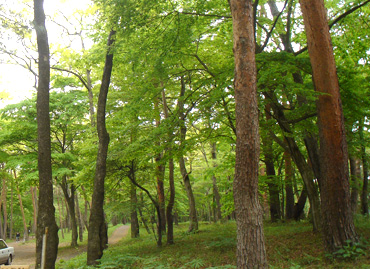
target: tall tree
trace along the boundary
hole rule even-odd
[[[92,265],[97,264],[99,259],[103,256],[103,251],[107,246],[108,241],[107,230],[107,225],[105,219],[103,206],[104,204],[104,185],[106,173],[106,162],[108,151],[108,147],[110,138],[106,128],[105,118],[107,97],[108,93],[113,65],[113,53],[112,48],[114,40],[115,31],[112,30],[109,35],[108,39],[106,59],[103,74],[98,101],[97,118],[97,129],[99,141],[96,165],[92,203],[89,222],[88,239],[87,264]]]
[[[307,38],[309,55],[312,67],[314,84],[317,92],[323,93],[318,98],[317,106],[320,143],[321,181],[321,191],[323,235],[326,250],[331,252],[336,251],[338,247],[342,247],[349,241],[354,242],[359,241],[354,226],[351,210],[348,167],[348,154],[344,126],[344,121],[335,62],[324,1],[322,0],[300,0],[301,8],[303,15]]]
[[[258,197],[258,182],[259,156],[260,150],[256,80],[255,44],[254,29],[253,0],[229,0],[233,23],[233,32],[235,67],[235,77],[234,81],[236,110],[236,134],[237,138],[236,147],[235,173],[234,184],[234,198],[237,228],[237,268],[268,268],[264,240],[262,209]]]
[[[57,255],[59,239],[58,236],[58,227],[55,220],[55,209],[53,203],[53,188],[52,179],[51,156],[50,122],[49,111],[49,99],[50,77],[50,62],[48,36],[45,24],[45,15],[43,6],[44,0],[34,0],[34,24],[37,36],[38,54],[38,71],[37,102],[38,158],[39,182],[39,200],[36,239],[36,268],[39,268],[41,264],[43,234],[46,238],[45,263],[44,268],[55,268],[55,263]]]

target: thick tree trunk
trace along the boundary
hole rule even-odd
[[[139,224],[137,212],[137,207],[138,203],[136,191],[136,187],[131,181],[130,183],[130,200],[131,206],[130,204],[131,216],[131,222],[130,220],[131,226],[131,238],[135,238],[139,237]],[[135,177],[134,173],[135,173],[133,169],[131,171],[133,177]]]
[[[323,228],[323,234],[325,245],[327,251],[333,252],[347,244],[348,240],[355,242],[359,240],[355,230],[350,204],[350,200],[348,166],[348,155],[345,135],[344,122],[335,63],[324,2],[323,0],[300,0],[301,8],[303,14],[308,44],[308,49],[313,72],[313,78],[317,92],[324,93],[319,96],[317,104],[320,142],[321,186],[321,196]]]
[[[185,147],[185,143],[186,135],[187,130],[185,122],[184,105],[183,98],[185,94],[185,88],[186,90],[185,84],[184,77],[181,77],[181,89],[178,103],[178,107],[180,123],[180,140],[181,152],[179,158],[179,162],[180,170],[183,180],[187,195],[189,203],[189,226],[188,231],[190,232],[198,230],[198,220],[196,208],[194,195],[193,193],[189,175],[186,168],[184,156],[182,151],[183,151]]]
[[[285,171],[285,192],[286,196],[285,207],[285,216],[287,220],[293,219],[294,205],[294,200],[293,183],[293,179],[292,181],[293,175],[293,169],[291,161],[291,157],[288,151],[284,151]]]
[[[107,225],[105,219],[103,206],[104,204],[104,185],[106,173],[106,163],[108,151],[109,139],[109,135],[106,129],[105,118],[107,97],[113,65],[113,59],[112,48],[114,40],[115,31],[112,30],[109,35],[108,41],[106,58],[100,91],[98,99],[97,122],[97,129],[99,141],[95,175],[92,199],[92,205],[90,214],[88,236],[87,265],[96,265],[103,254],[103,250],[107,247],[108,240],[107,231]]]
[[[236,110],[236,135],[237,133],[234,187],[234,198],[237,228],[237,268],[268,268],[264,241],[262,209],[258,197],[258,184],[259,152],[260,150],[259,143],[258,108],[257,101],[256,74],[253,4],[251,0],[229,0],[233,22],[233,32],[235,67],[235,77],[234,81]]]
[[[57,255],[59,239],[58,236],[58,228],[55,219],[55,209],[53,203],[53,186],[52,179],[51,156],[50,122],[49,111],[49,93],[50,75],[49,48],[47,32],[45,25],[45,15],[43,7],[43,0],[34,0],[34,25],[36,30],[39,59],[38,65],[39,67],[39,72],[37,94],[37,114],[38,136],[38,159],[39,181],[39,201],[37,221],[36,244],[36,268],[39,268],[41,264],[42,244],[44,234],[46,234],[46,249],[45,268],[51,269],[55,268],[55,263]]]

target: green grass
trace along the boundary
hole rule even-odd
[[[153,235],[147,235],[142,228],[140,238],[132,239],[128,237],[115,246],[106,250],[98,268],[227,268],[236,268],[235,258],[236,244],[235,223],[231,222],[226,224],[211,224],[201,223],[199,233],[186,233],[187,225],[183,224],[175,228],[175,244],[170,246],[157,247]],[[329,258],[323,251],[321,235],[312,232],[312,226],[307,222],[289,223],[265,224],[266,247],[270,268],[370,268],[370,259],[369,248],[365,249],[365,254],[351,259],[339,259]],[[57,265],[57,268],[69,269],[82,268],[94,268],[86,266],[86,253],[75,258]],[[356,223],[357,229],[362,237],[370,242],[370,224],[368,218],[357,218]]]

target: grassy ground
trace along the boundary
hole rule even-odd
[[[231,222],[226,224],[202,224],[198,233],[186,233],[187,224],[183,224],[175,229],[175,244],[171,246],[156,247],[154,236],[146,234],[143,230],[139,239],[125,238],[118,246],[108,249],[102,258],[100,268],[230,268],[235,268],[235,248],[236,242],[235,223]],[[339,253],[340,258],[336,258],[326,255],[323,250],[321,236],[312,232],[312,226],[308,223],[303,222],[299,223],[293,223],[265,224],[266,245],[270,268],[370,268],[370,255],[368,246],[349,247]],[[370,242],[370,219],[359,217],[356,222],[356,226],[362,238]],[[62,264],[57,265],[57,268],[90,268],[85,265],[86,253]]]

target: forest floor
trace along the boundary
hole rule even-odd
[[[12,264],[15,265],[31,265],[31,268],[34,268],[35,258],[35,251],[36,245],[33,239],[33,241],[27,243],[19,242],[9,242],[8,245],[15,248],[15,256],[14,260]],[[69,242],[63,242],[59,244],[58,255],[57,261],[64,260],[68,260],[83,253],[87,251],[87,243],[82,244],[75,248],[71,248]],[[131,226],[121,226],[114,231],[109,237],[108,241],[109,245],[113,245],[117,244],[120,240],[126,236],[130,227]]]

